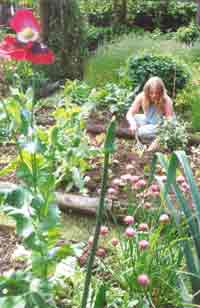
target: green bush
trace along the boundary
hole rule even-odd
[[[86,38],[87,42],[86,44],[89,51],[95,50],[98,46],[99,44],[111,39],[113,34],[112,28],[110,27],[101,27],[89,26],[87,32],[87,34]]]
[[[190,0],[186,1],[178,0],[177,1],[171,0],[166,1],[160,0],[127,0],[126,18],[122,21],[128,24],[135,25],[143,27],[148,30],[152,30],[158,27],[165,31],[168,30],[175,30],[179,27],[183,25],[187,25],[190,23],[191,19],[195,17],[197,6],[195,2]],[[116,9],[113,4],[113,0],[101,0],[103,1],[95,0],[80,0],[79,2],[82,13],[86,16],[90,24],[97,26],[111,26],[118,19],[114,17],[119,16],[122,9],[122,1],[117,3]],[[121,25],[121,21],[119,17],[119,22]]]
[[[186,128],[186,124],[182,121],[179,119],[167,119],[163,121],[163,122],[159,127],[158,134],[161,146],[163,146],[164,149],[168,149],[172,151],[176,150],[185,149],[186,146],[188,142],[188,138]]]
[[[44,71],[43,72],[41,67],[41,69],[37,68],[39,67],[27,62],[14,62],[7,61],[4,65],[4,77],[5,83],[12,87],[16,87],[22,90],[22,92],[25,92],[30,86],[30,85],[35,88],[36,94],[38,93],[40,89],[48,80],[47,76]]]
[[[195,131],[200,131],[200,103],[199,99],[200,95],[200,88],[198,82],[193,81],[189,83],[187,87],[178,94],[175,101],[176,107],[176,109],[180,111],[180,112],[184,112],[187,116],[191,124],[191,128]]]
[[[197,24],[193,22],[192,21],[188,27],[180,27],[177,32],[176,35],[176,39],[181,42],[186,44],[187,45],[191,45],[200,37],[200,33],[199,28]]]
[[[175,94],[179,90],[183,89],[189,79],[189,74],[184,65],[177,64],[172,58],[168,57],[149,55],[145,55],[143,56],[136,56],[138,57],[133,56],[129,58],[128,63],[128,77],[133,84],[133,88],[142,82],[143,82],[144,78],[148,79],[149,77],[154,76],[159,76],[163,80],[170,95]]]

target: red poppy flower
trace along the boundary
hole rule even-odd
[[[45,45],[40,42],[39,32],[41,31],[40,25],[30,10],[18,10],[15,15],[11,18],[10,22],[10,26],[17,32],[16,37],[8,36],[4,38],[3,42],[0,43],[0,57],[22,61],[27,61],[31,62],[35,64],[50,64],[54,62],[54,56],[53,52],[48,49]]]
[[[12,29],[17,33],[23,31],[24,29],[29,27],[30,28],[37,32],[40,32],[41,30],[40,24],[38,22],[31,11],[26,9],[20,9],[22,10],[18,10],[12,18],[11,18],[9,23]]]

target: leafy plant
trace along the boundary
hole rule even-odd
[[[194,80],[193,81],[188,83],[187,87],[180,92],[177,96],[175,101],[175,105],[178,112],[183,113],[185,114],[185,118],[191,123],[191,126],[194,131],[199,131],[200,129],[200,123],[199,104],[199,100],[198,98],[200,94],[200,91],[198,81]]]
[[[175,151],[172,155],[169,161],[168,161],[163,154],[158,153],[155,157],[152,166],[152,170],[155,171],[156,162],[159,161],[162,167],[167,173],[167,180],[165,186],[160,182],[158,176],[157,178],[162,190],[163,199],[166,203],[171,214],[174,218],[179,234],[182,233],[182,227],[180,224],[180,219],[181,213],[185,216],[186,224],[188,231],[189,237],[184,239],[181,243],[182,247],[185,257],[187,265],[188,273],[191,283],[193,295],[193,303],[199,306],[200,302],[200,295],[199,291],[200,277],[199,271],[200,261],[200,246],[199,235],[200,206],[200,193],[197,185],[192,174],[191,168],[185,152],[181,151]],[[176,174],[180,167],[184,173],[185,179],[189,188],[187,195],[188,198],[188,192],[192,199],[192,203],[193,205],[192,210],[188,203],[186,196],[182,192],[176,180]],[[177,210],[175,208],[169,192],[173,192],[175,195],[178,207]],[[186,286],[183,287],[187,290]],[[189,295],[189,289],[188,292]]]
[[[170,95],[175,93],[184,88],[186,84],[189,79],[189,74],[184,65],[177,64],[175,60],[169,57],[158,56],[154,55],[146,55],[142,56],[131,56],[128,61],[127,72],[130,80],[133,84],[135,86],[139,84],[143,81],[145,75],[146,79],[152,76],[159,76],[163,80]]]
[[[164,149],[168,149],[171,151],[180,149],[184,149],[187,145],[188,141],[188,137],[186,129],[186,123],[177,118],[177,119],[172,118],[174,119],[166,119],[159,125],[158,130],[158,134],[159,142]]]
[[[30,86],[30,84],[34,87],[36,92],[35,94],[37,95],[40,89],[48,80],[47,76],[44,71],[35,67],[30,63],[26,62],[5,62],[3,66],[4,76],[4,81],[10,86],[14,88],[14,87],[18,87],[22,92],[25,92]]]
[[[6,276],[0,276],[0,302],[2,307],[35,307],[41,307],[48,306],[52,308],[56,306],[53,296],[52,289],[51,275],[55,271],[56,263],[63,258],[72,254],[72,250],[69,244],[61,247],[56,247],[58,239],[60,235],[60,214],[55,201],[55,177],[53,173],[54,169],[55,153],[55,129],[52,129],[49,136],[48,153],[45,150],[41,137],[41,130],[39,135],[34,120],[34,99],[33,92],[29,89],[25,96],[20,94],[19,90],[13,91],[13,96],[2,102],[4,110],[12,127],[12,138],[15,140],[18,154],[17,158],[10,164],[10,168],[16,168],[16,175],[22,181],[20,187],[16,186],[0,190],[0,198],[1,210],[14,219],[16,223],[16,233],[21,239],[23,245],[30,253],[29,263],[24,271],[19,270]],[[45,131],[42,136],[46,136]]]
[[[181,27],[177,30],[176,35],[177,40],[190,46],[200,37],[200,33],[198,25],[193,21],[192,21],[188,27]]]

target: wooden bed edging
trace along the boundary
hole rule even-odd
[[[66,211],[71,211],[76,212],[81,214],[94,215],[96,214],[96,210],[98,206],[99,202],[99,198],[95,197],[91,197],[78,195],[67,193],[59,192],[55,192],[56,198],[57,203],[60,209],[65,212]],[[2,190],[3,191],[7,190],[9,192],[16,189],[19,186],[16,184],[14,184],[10,182],[0,182],[0,194]],[[107,205],[105,208],[106,212],[112,211],[111,210],[111,205]]]
[[[98,124],[88,123],[87,128],[87,132],[93,134],[97,134],[104,133],[106,130],[105,126],[101,124]],[[116,131],[116,136],[120,138],[128,139],[132,139],[134,138],[133,135],[127,127],[121,127],[119,126]],[[196,134],[189,133],[189,145],[200,145],[200,133],[196,133]]]

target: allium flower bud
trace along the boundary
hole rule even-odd
[[[145,187],[146,183],[146,181],[141,179],[140,181],[139,179],[139,181],[135,183],[134,188],[136,189],[140,189]]]
[[[143,206],[145,209],[150,209],[152,206],[150,202],[145,202]]]
[[[111,195],[116,195],[118,192],[116,189],[111,187],[111,188],[108,189],[108,193]]]
[[[98,248],[96,252],[96,256],[103,257],[107,256],[106,255],[106,250],[103,248]]]
[[[121,184],[121,179],[117,178],[115,178],[114,180],[113,178],[112,184],[118,186]]]
[[[146,240],[141,240],[140,242],[139,240],[138,246],[139,244],[139,249],[142,250],[144,250],[148,248],[149,246],[149,242]]]
[[[150,280],[148,276],[149,275],[144,274],[140,274],[137,279],[137,281],[141,286],[145,287],[149,285],[150,284]]]
[[[93,240],[94,240],[93,236],[90,236],[88,240],[88,245],[92,246],[91,245],[93,244]]]
[[[165,214],[162,214],[159,219],[159,222],[163,224],[167,224],[170,223],[170,219],[169,215]]]
[[[106,236],[107,235],[109,231],[107,226],[101,226],[100,230],[100,234],[103,236]]]
[[[125,174],[121,176],[121,180],[126,181],[131,180],[132,176],[131,174]]]
[[[117,246],[119,244],[119,240],[116,238],[112,238],[111,242],[113,246]]]
[[[153,192],[159,192],[160,190],[158,185],[154,184],[150,186],[150,190]]]
[[[146,223],[141,223],[140,225],[139,223],[138,230],[141,231],[148,231],[149,229],[148,224]]]
[[[130,225],[134,223],[134,217],[132,216],[125,216],[124,221],[124,223]]]
[[[186,181],[185,180],[184,176],[181,175],[177,177],[176,180],[180,185],[182,183]]]
[[[131,182],[134,184],[139,181],[140,177],[139,179],[139,176],[135,176],[137,175],[133,176],[132,175]]]
[[[134,237],[136,232],[135,231],[132,227],[127,227],[129,228],[126,228],[125,232],[126,236],[132,238],[130,237]]]
[[[181,190],[185,192],[189,191],[189,186],[186,182],[182,182],[181,186]]]
[[[127,169],[129,171],[134,169],[134,166],[132,164],[128,164],[126,167],[126,171]]]

